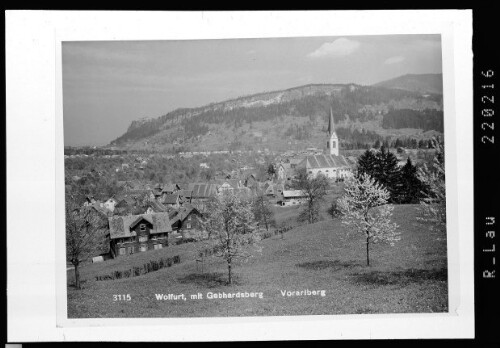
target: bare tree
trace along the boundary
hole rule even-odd
[[[101,252],[105,242],[105,230],[107,226],[107,219],[100,215],[93,207],[89,206],[79,207],[67,199],[66,204],[66,250],[67,260],[74,266],[75,272],[75,287],[80,290],[81,286],[79,268],[80,264],[91,257]]]
[[[390,197],[389,191],[367,174],[365,173],[357,177],[350,178],[346,181],[345,192],[344,196],[337,201],[342,214],[342,222],[355,231],[363,234],[366,238],[366,258],[368,267],[370,262],[369,255],[369,250],[370,242],[375,242],[383,241],[392,244],[400,239],[400,234],[397,230],[397,224],[391,221],[393,206],[387,204]]]
[[[322,175],[318,175],[315,177],[310,177],[304,167],[298,171],[297,175],[296,186],[303,192],[306,197],[306,204],[304,209],[299,216],[299,221],[306,221],[309,223],[313,223],[319,221],[321,203],[324,201],[329,186],[328,179]]]
[[[260,237],[256,230],[255,223],[250,201],[244,200],[241,196],[228,191],[211,203],[208,211],[207,218],[203,223],[206,230],[208,231],[215,256],[223,258],[227,262],[228,270],[228,284],[232,284],[232,269],[234,261],[240,259],[247,259],[261,250],[259,245]]]

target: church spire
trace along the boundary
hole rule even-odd
[[[332,108],[330,108],[330,113],[328,129],[328,134],[331,135],[334,131],[334,124]]]

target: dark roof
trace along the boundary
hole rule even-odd
[[[193,183],[195,184],[190,184],[188,189],[192,191],[192,198],[207,198],[216,196],[217,192],[217,187],[215,184],[199,183]]]
[[[339,156],[328,154],[322,155],[315,155],[307,156],[301,163],[301,165],[305,165],[306,168],[334,168],[349,167],[349,163],[347,161],[344,156],[340,155]]]
[[[135,231],[131,231],[130,229],[133,224],[143,219],[151,223],[153,227],[150,231],[151,234],[163,233],[172,231],[169,217],[169,213],[157,213],[153,214],[143,214],[137,215],[119,216],[109,217],[109,230],[111,239],[131,237],[136,235]]]

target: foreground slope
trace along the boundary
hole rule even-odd
[[[298,227],[285,234],[284,240],[277,236],[264,240],[262,255],[235,266],[236,284],[230,286],[224,285],[227,269],[225,263],[217,259],[205,264],[203,273],[197,269],[193,243],[135,255],[129,258],[91,265],[82,269],[82,278],[86,280],[83,290],[77,291],[70,285],[68,289],[68,316],[74,317],[193,317],[331,314],[441,312],[448,310],[446,246],[446,236],[442,233],[430,231],[429,226],[417,220],[418,205],[401,205],[395,207],[394,219],[400,226],[402,239],[395,247],[376,245],[372,246],[371,260],[372,266],[365,267],[365,246],[362,236],[346,234],[345,227],[337,220],[326,220],[315,224]],[[178,265],[137,277],[120,280],[95,282],[94,276],[128,268],[133,265],[138,266],[147,261],[176,254],[180,254],[183,262]],[[206,299],[207,292],[263,292],[263,298],[233,299]],[[282,296],[281,291],[325,290],[325,296]],[[186,294],[187,301],[157,301],[154,294],[171,294]],[[131,294],[131,302],[113,301],[114,294]],[[189,295],[200,293],[205,297],[200,300],[190,300]],[[71,270],[68,274],[70,284],[72,276]]]

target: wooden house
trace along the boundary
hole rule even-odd
[[[202,222],[203,216],[196,208],[191,205],[187,204],[179,209],[170,212],[169,215],[171,226],[173,233],[179,233],[184,237],[188,237],[201,236],[204,230]]]
[[[114,216],[109,218],[109,233],[108,235],[111,255],[114,257],[119,257],[132,254],[138,252],[143,252],[155,249],[160,249],[168,245],[168,236],[172,229],[168,213],[163,213],[121,216]]]

